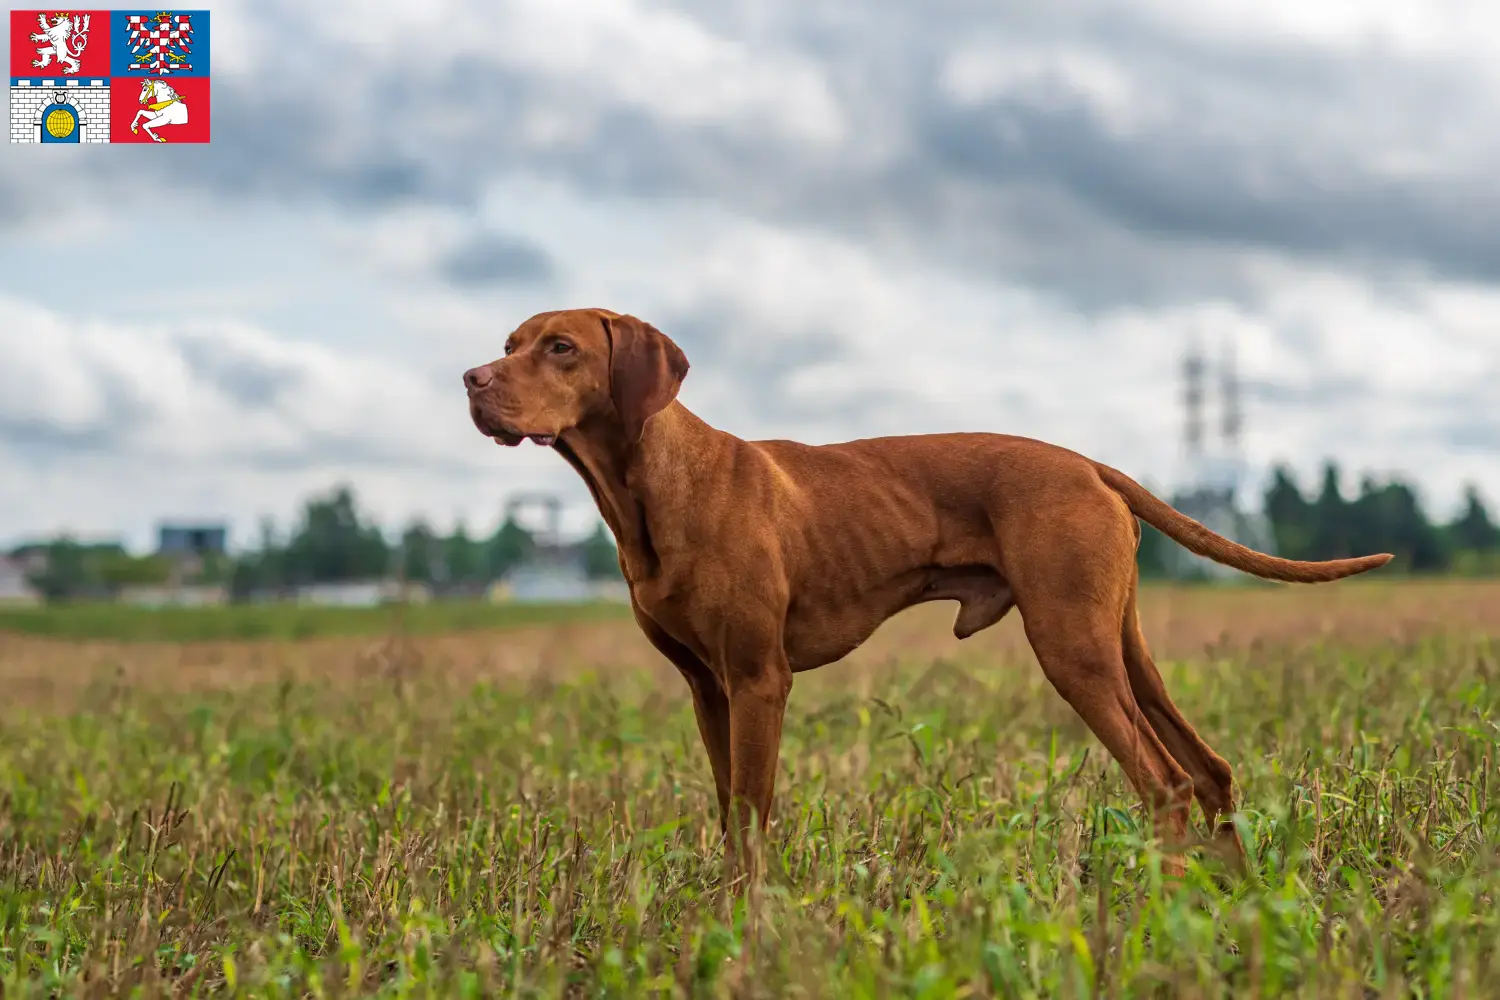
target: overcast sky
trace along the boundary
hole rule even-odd
[[[1348,462],[1350,489],[1362,472],[1415,477],[1433,513],[1449,515],[1466,480],[1500,500],[1500,9],[1443,0],[959,2],[552,0],[213,3],[213,142],[205,147],[4,149],[0,170],[0,541],[67,530],[147,544],[158,517],[228,518],[236,543],[252,542],[262,514],[286,524],[305,495],[346,479],[388,528],[421,513],[438,526],[491,530],[510,491],[554,487],[575,503],[574,526],[592,523],[586,493],[557,455],[533,446],[501,451],[471,428],[460,381],[463,369],[499,355],[505,334],[533,311],[597,305],[643,316],[679,341],[694,365],[680,398],[709,421],[747,437],[787,436],[817,442],[893,433],[983,429],[1036,436],[1077,449],[1164,489],[1182,475],[1179,358],[1190,337],[1235,344],[1246,385],[1246,449],[1257,488],[1273,461],[1288,460],[1309,485],[1326,454]]]

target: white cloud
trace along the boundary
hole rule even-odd
[[[1164,24],[1192,30],[1217,39],[1257,40],[1348,50],[1378,46],[1404,55],[1452,55],[1500,51],[1500,18],[1490,6],[1463,0],[1324,0],[1313,5],[1292,0],[1145,0],[1145,5],[1155,10]]]
[[[287,518],[306,493],[350,479],[390,525],[422,512],[441,525],[460,513],[476,523],[492,520],[501,496],[522,481],[567,481],[554,456],[537,449],[521,448],[496,463],[496,447],[473,430],[456,375],[449,386],[425,379],[409,365],[369,356],[348,356],[313,342],[284,340],[266,331],[237,323],[137,325],[71,316],[4,296],[0,312],[0,460],[13,471],[0,501],[0,523],[15,531],[125,531],[138,541],[157,517],[208,512],[233,515],[243,541],[261,512]]]
[[[1120,136],[1133,133],[1158,112],[1163,100],[1140,86],[1120,60],[1097,50],[1074,45],[1046,45],[991,42],[965,45],[946,59],[939,78],[946,93],[959,105],[974,105],[1002,97],[1017,97],[1049,110],[1081,103],[1109,129]]]
[[[412,86],[420,86],[426,70],[468,57],[525,72],[529,77],[585,103],[570,113],[586,117],[592,109],[623,106],[679,124],[749,127],[816,144],[836,144],[845,137],[845,122],[835,97],[814,63],[796,53],[717,35],[683,13],[633,0],[574,0],[564,5],[547,0],[509,0],[488,5],[446,1],[419,4],[339,0],[309,7],[305,16],[323,35],[357,47],[364,57],[410,67]],[[566,136],[570,131],[555,111],[528,110],[522,119],[532,138],[542,142]]]

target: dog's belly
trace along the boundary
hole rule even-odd
[[[805,671],[840,660],[863,644],[883,622],[908,607],[933,601],[956,600],[960,606],[952,629],[957,638],[964,639],[999,622],[1014,606],[1014,596],[1008,583],[993,569],[982,564],[950,567],[929,566],[910,572],[877,591],[848,597],[830,594],[810,595],[791,604],[784,629],[784,644],[793,672]]]
[[[793,605],[789,612],[784,632],[784,645],[790,667],[795,672],[805,671],[840,660],[865,642],[889,615],[868,607],[824,607]]]

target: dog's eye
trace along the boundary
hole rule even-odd
[[[568,354],[574,350],[573,345],[565,341],[560,340],[553,343],[551,347],[551,353],[561,355]]]
[[[507,342],[504,346],[504,355],[508,356],[512,354],[514,350],[514,343]]]

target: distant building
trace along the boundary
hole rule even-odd
[[[28,571],[26,565],[21,559],[0,555],[0,606],[31,606],[41,603],[42,595],[27,580]]]
[[[225,556],[227,544],[227,527],[218,523],[161,523],[158,528],[158,543],[156,556],[170,563],[169,584],[178,587],[183,587],[204,572],[206,560]]]
[[[162,523],[158,530],[158,554],[166,556],[193,555],[200,557],[207,555],[220,555],[225,553],[227,542],[227,527],[221,524],[180,524]]]

